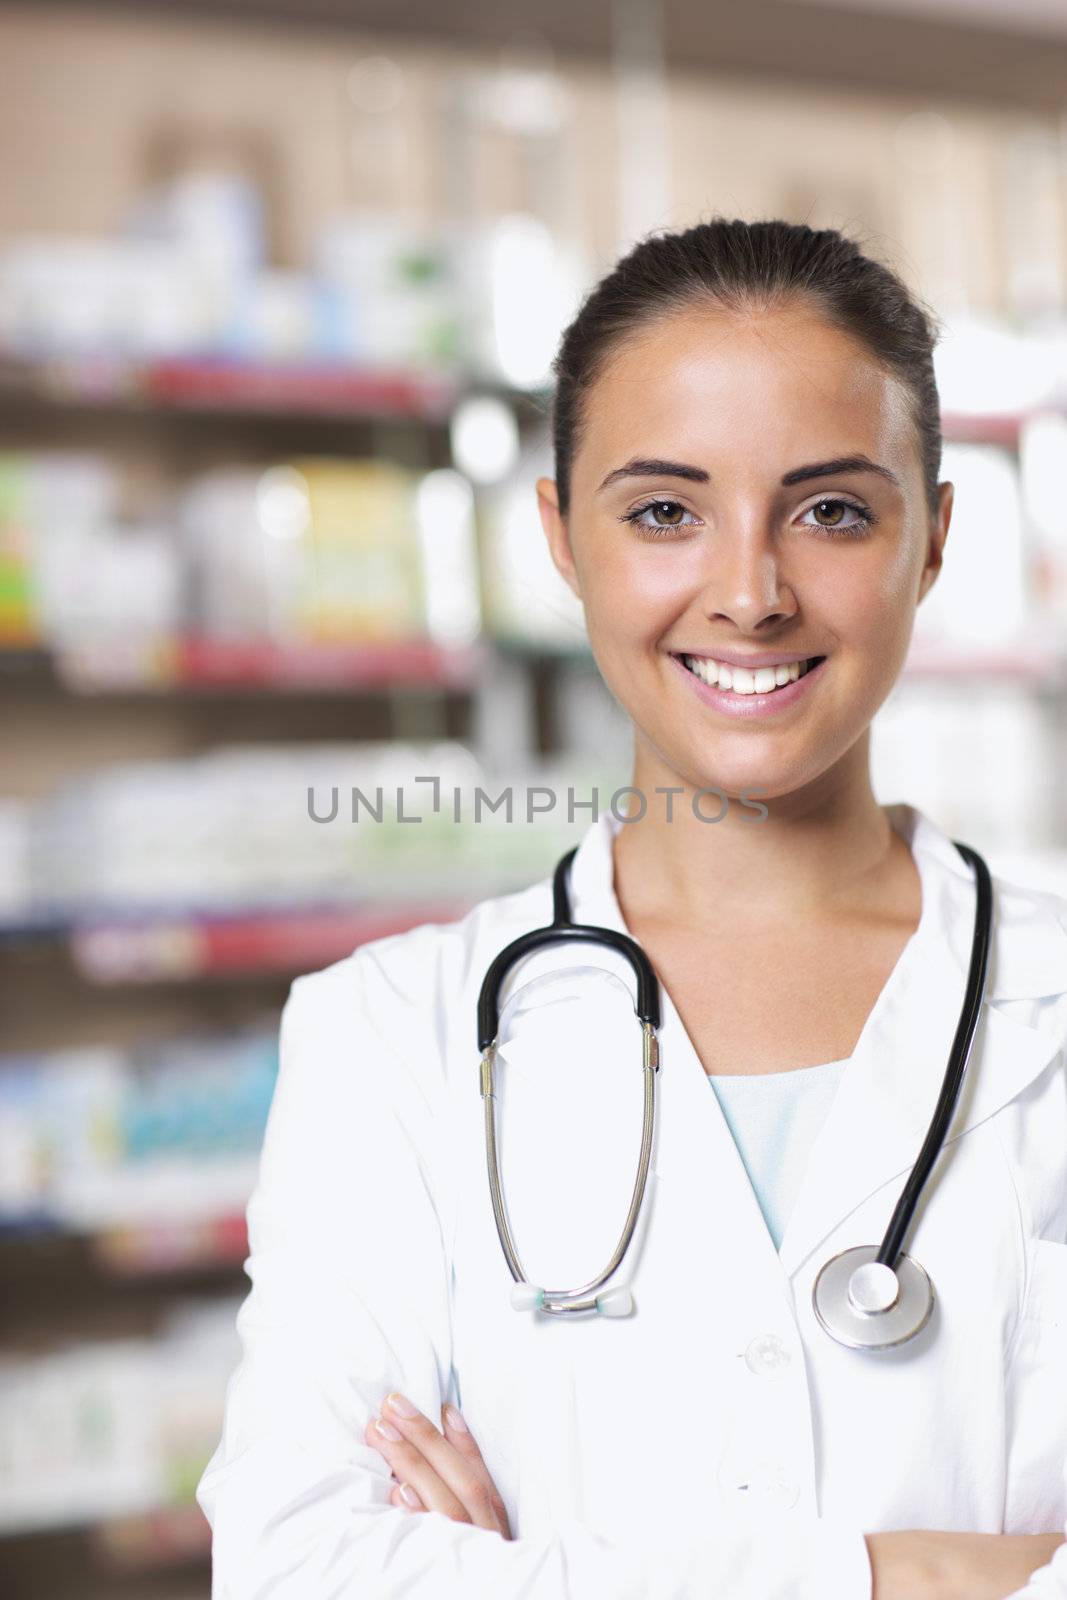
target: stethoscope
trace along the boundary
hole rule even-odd
[[[553,924],[522,934],[498,953],[485,975],[478,998],[478,1043],[490,1190],[498,1235],[515,1283],[510,1295],[513,1308],[565,1315],[594,1311],[605,1316],[627,1316],[634,1299],[627,1284],[597,1292],[620,1264],[632,1240],[645,1191],[653,1135],[656,1079],[659,1068],[660,997],[658,980],[640,945],[625,933],[603,927],[572,923],[566,882],[577,845],[560,858],[553,875]],[[636,1011],[643,1034],[644,1118],[637,1176],[622,1236],[603,1272],[577,1289],[552,1291],[529,1282],[518,1258],[505,1213],[497,1153],[493,1072],[498,1042],[500,984],[514,963],[538,948],[569,940],[600,943],[626,957],[637,979]],[[965,995],[940,1094],[926,1137],[880,1246],[854,1246],[826,1261],[814,1283],[812,1301],[819,1323],[839,1343],[853,1349],[878,1350],[900,1345],[915,1336],[929,1322],[935,1295],[928,1273],[901,1248],[926,1181],[942,1149],[961,1088],[985,990],[992,922],[992,886],[986,862],[971,846],[952,841],[975,871],[976,905],[971,957]]]

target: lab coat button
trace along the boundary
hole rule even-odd
[[[751,1476],[749,1492],[762,1503],[777,1506],[785,1509],[794,1506],[799,1497],[799,1483],[777,1465],[761,1462]]]
[[[757,1508],[772,1508],[787,1509],[795,1505],[800,1495],[800,1483],[778,1463],[771,1460],[757,1460],[732,1458],[722,1464],[719,1473],[720,1491],[725,1501]]]
[[[763,1334],[753,1339],[747,1347],[744,1353],[746,1364],[752,1373],[761,1374],[772,1373],[788,1366],[792,1360],[791,1353],[780,1338],[774,1334]]]

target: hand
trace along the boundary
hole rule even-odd
[[[867,1534],[873,1577],[872,1600],[1003,1600],[1027,1585],[1033,1572],[1047,1564],[1064,1538],[1062,1533],[1024,1535],[984,1534],[930,1530],[903,1530]]]
[[[452,1520],[490,1529],[512,1539],[505,1507],[472,1434],[453,1420],[460,1414],[447,1405],[442,1407],[443,1432],[402,1396],[390,1395],[381,1409],[380,1419],[400,1436],[394,1441],[382,1435],[371,1418],[364,1433],[364,1442],[379,1450],[389,1465],[396,1483],[389,1496],[392,1505],[413,1511],[438,1510]],[[412,1414],[407,1417],[390,1402],[399,1399]],[[404,1487],[417,1497],[414,1506],[403,1492]]]

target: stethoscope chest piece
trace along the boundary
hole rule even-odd
[[[851,1247],[830,1259],[822,1268],[814,1284],[812,1302],[818,1320],[827,1333],[840,1344],[858,1350],[879,1350],[902,1344],[918,1333],[928,1322],[935,1303],[932,1282],[920,1263],[902,1252],[894,1269],[878,1261],[879,1245]]]

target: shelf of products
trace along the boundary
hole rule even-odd
[[[463,373],[428,369],[375,369],[350,362],[257,362],[237,358],[193,356],[132,360],[100,354],[32,359],[9,356],[0,359],[0,405],[79,406],[94,410],[114,410],[120,417],[131,408],[205,413],[216,420],[228,414],[289,416],[407,418],[432,423],[446,423],[469,381]]]
[[[145,983],[216,979],[244,975],[284,974],[294,976],[340,960],[361,943],[395,934],[424,922],[455,921],[467,907],[459,899],[447,902],[414,902],[407,906],[391,903],[375,908],[310,910],[294,909],[218,918],[141,920],[78,928],[69,935],[75,966],[84,977],[95,984]]]
[[[99,1550],[124,1563],[151,1564],[208,1553],[192,1491],[217,1438],[221,1420],[221,1396],[240,1347],[233,1324],[239,1302],[232,1294],[210,1300],[176,1301],[151,1338],[97,1339],[34,1356],[5,1355],[0,1361],[0,1532],[8,1536],[80,1526],[94,1528]]]
[[[242,1267],[248,1253],[247,1225],[243,1208],[227,1210],[223,1207],[216,1214],[158,1217],[139,1221],[134,1218],[85,1230],[65,1225],[59,1217],[42,1211],[20,1216],[16,1222],[0,1215],[0,1250],[5,1268],[5,1280],[13,1290],[18,1282],[39,1271],[63,1270],[70,1278],[92,1275],[107,1281],[165,1282],[212,1274],[232,1275]],[[50,1248],[58,1241],[71,1247],[59,1260]],[[250,1167],[242,1167],[240,1182],[247,1185]]]
[[[62,681],[75,692],[91,694],[115,690],[153,692],[209,691],[276,692],[313,690],[320,693],[349,694],[353,691],[404,686],[448,690],[469,689],[488,664],[488,650],[475,645],[447,647],[426,639],[383,643],[329,643],[215,639],[186,636],[175,639],[133,641],[124,647],[122,641],[97,639],[60,651],[55,666]]]

